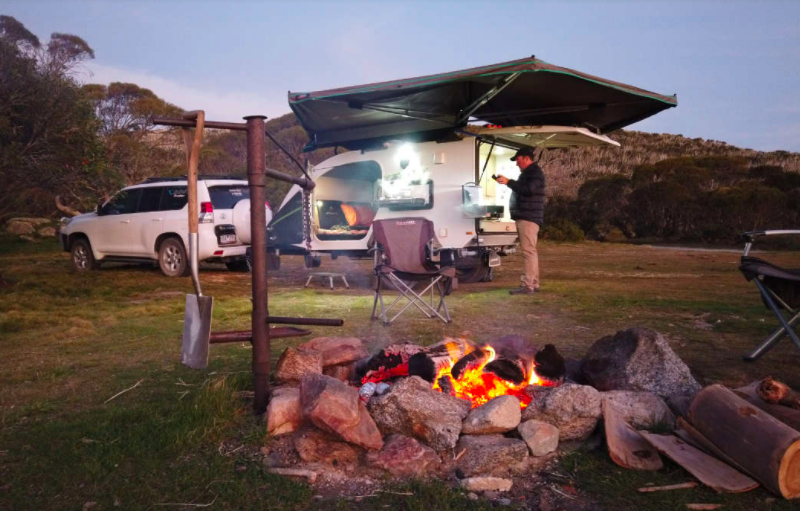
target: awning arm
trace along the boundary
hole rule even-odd
[[[488,91],[467,107],[460,112],[458,122],[455,124],[460,125],[467,122],[471,115],[477,110],[492,99],[523,73],[521,72],[513,72],[500,83]]]

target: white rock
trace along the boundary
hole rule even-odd
[[[532,419],[520,424],[518,430],[522,438],[528,446],[533,456],[543,456],[552,452],[557,448],[559,440],[559,430],[554,426],[545,422]]]
[[[467,417],[463,420],[462,434],[489,434],[502,433],[513,430],[519,425],[521,418],[521,412],[520,401],[514,396],[505,395],[497,397],[478,407],[471,410]]]
[[[461,487],[471,492],[482,491],[509,491],[513,484],[512,480],[498,477],[472,477],[463,479],[460,482]]]

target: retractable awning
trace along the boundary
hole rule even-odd
[[[305,150],[339,145],[350,149],[369,147],[394,138],[437,140],[470,123],[481,122],[503,126],[552,125],[585,127],[599,134],[607,133],[639,121],[678,104],[676,96],[668,96],[561,67],[531,57],[503,63],[440,74],[313,92],[289,92],[288,99],[291,108],[311,139]]]

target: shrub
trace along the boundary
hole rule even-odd
[[[556,241],[583,241],[585,238],[585,234],[577,224],[569,220],[562,218],[547,222],[542,230],[541,238]]]

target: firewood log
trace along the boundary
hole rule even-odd
[[[800,396],[796,393],[787,385],[772,378],[771,376],[767,376],[760,383],[758,387],[758,394],[761,399],[768,403],[781,405],[790,407],[800,411]]]
[[[795,409],[780,405],[767,403],[758,395],[758,387],[761,381],[756,381],[746,386],[738,388],[734,390],[735,394],[768,413],[782,422],[800,432],[800,410]]]
[[[710,385],[696,395],[689,409],[689,421],[701,434],[768,489],[778,495],[788,498],[800,498],[800,433],[737,395],[721,385]]]

